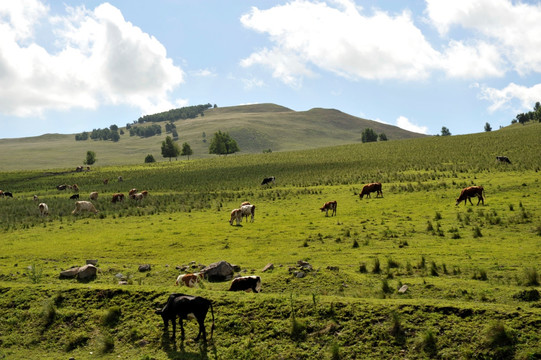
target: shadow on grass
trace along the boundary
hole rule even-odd
[[[217,359],[217,350],[211,339],[210,345],[205,341],[200,340],[197,344],[199,351],[186,351],[184,341],[180,341],[178,348],[177,345],[177,341],[171,338],[168,331],[165,331],[162,336],[161,341],[161,345],[162,349],[166,352],[169,359],[180,360],[202,360]],[[211,352],[211,358],[209,358],[209,349]]]

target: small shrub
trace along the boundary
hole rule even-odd
[[[37,284],[41,282],[43,276],[42,274],[43,270],[40,266],[39,268],[34,264],[33,264],[27,268],[27,275],[32,282],[32,283]]]
[[[422,256],[420,261],[417,267],[420,269],[425,269],[426,267],[426,261],[424,256]]]
[[[79,347],[84,346],[87,344],[90,338],[87,334],[81,333],[77,333],[73,334],[69,334],[67,342],[65,346],[65,350],[68,352],[72,351]]]
[[[380,261],[377,257],[374,261],[374,267],[372,271],[372,273],[377,274],[381,273]]]
[[[436,337],[433,332],[429,329],[422,333],[417,341],[418,348],[422,351],[426,353],[429,357],[435,357],[437,354],[437,341]]]
[[[360,274],[361,273],[367,273],[368,271],[365,263],[361,263],[359,267]]]
[[[397,343],[402,344],[406,343],[405,342],[405,338],[406,334],[401,324],[401,322],[398,313],[394,312],[393,310],[392,315],[390,333],[395,339]]]
[[[391,258],[388,258],[387,260],[387,264],[389,269],[394,268],[399,268],[399,263]]]
[[[479,227],[477,225],[473,230],[473,236],[474,238],[478,238],[483,236]]]
[[[433,232],[434,230],[434,228],[431,222],[429,221],[427,221],[427,229],[425,229],[429,232]]]
[[[340,348],[338,344],[339,343],[334,342],[332,345],[331,350],[331,360],[340,360]]]
[[[105,326],[112,327],[116,325],[119,322],[121,314],[121,310],[119,306],[114,306],[110,308],[109,308],[105,314],[102,319],[102,324]]]
[[[475,280],[487,281],[488,279],[488,277],[486,271],[482,269],[478,270],[475,270],[472,278]]]
[[[104,354],[113,352],[114,348],[114,338],[110,335],[103,335],[99,340],[99,349],[100,353]]]
[[[359,243],[358,243],[357,239],[354,239],[353,243],[352,248],[357,248],[359,247]]]
[[[56,308],[53,301],[49,300],[43,304],[43,308],[42,313],[41,315],[44,322],[44,326],[47,327],[51,325],[54,321],[56,317],[57,313]]]
[[[536,269],[534,268],[529,268],[525,270],[525,285],[528,286],[536,286],[540,285],[539,280],[539,276]]]
[[[391,287],[390,287],[387,279],[385,277],[382,281],[382,292],[385,294],[392,293],[393,291]]]
[[[521,291],[512,297],[518,300],[531,302],[532,301],[539,301],[541,298],[539,291],[535,289],[530,289],[532,290],[525,290]]]
[[[155,159],[152,154],[149,154],[145,157],[144,162],[147,163],[154,163],[155,161]]]
[[[442,218],[442,217],[441,213],[437,212],[436,213],[434,219],[436,221],[441,220]]]
[[[489,325],[485,331],[485,344],[488,348],[492,350],[494,359],[509,359],[513,357],[514,351],[515,338],[514,334],[506,329],[504,324],[500,321],[496,321]]]
[[[431,263],[430,272],[430,274],[433,276],[439,276],[438,269],[436,264],[433,260]]]

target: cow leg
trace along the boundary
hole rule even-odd
[[[175,322],[176,318],[175,316],[172,320],[172,324],[173,332],[171,339],[174,340],[176,337],[176,324]]]
[[[179,317],[179,323],[181,330],[181,341],[184,341],[185,338],[185,334],[183,326],[183,321],[181,317]]]
[[[471,200],[471,197],[467,197],[467,199],[470,203],[473,207],[473,204]],[[466,201],[465,202],[466,204]]]
[[[197,336],[194,341],[198,341],[201,335],[203,335],[203,340],[206,341],[206,332],[204,324],[204,317],[199,318],[198,316],[197,320],[199,325],[199,331]]]
[[[252,287],[252,291],[255,293],[256,293],[260,292],[257,290],[257,284],[256,284]]]

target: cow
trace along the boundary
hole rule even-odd
[[[68,185],[63,184],[61,185],[56,186],[57,190],[61,191],[66,190],[67,186]]]
[[[261,184],[262,185],[266,185],[270,183],[275,183],[275,177],[273,176],[269,177],[264,178]]]
[[[33,200],[35,201],[39,201],[39,199],[37,195],[33,195]]]
[[[180,274],[177,278],[175,282],[175,285],[183,284],[188,287],[192,287],[197,283],[204,277],[203,273],[190,273],[188,274]]]
[[[231,211],[230,219],[229,221],[230,225],[233,225],[233,222],[236,221],[237,226],[239,225],[242,220],[242,210],[240,209],[235,209]]]
[[[110,179],[103,179],[103,184],[106,185],[108,184],[109,180]]]
[[[112,195],[112,203],[122,202],[124,199],[124,194],[120,193],[116,193]]]
[[[378,182],[374,183],[372,183],[364,185],[362,190],[360,194],[359,195],[361,200],[366,194],[370,199],[370,193],[375,192],[377,192],[376,197],[376,198],[381,195],[381,197],[383,197],[382,192],[382,184]]]
[[[328,201],[330,202],[326,202],[320,209],[321,211],[325,211],[326,213],[326,217],[328,217],[328,211],[330,210],[332,211],[331,216],[333,216],[336,214],[337,210],[337,201]]]
[[[77,184],[73,184],[72,187],[73,191],[75,192],[79,192],[79,189]]]
[[[40,216],[42,216],[43,217],[48,215],[49,214],[48,210],[49,211],[47,204],[43,203],[40,203],[38,206],[38,207],[40,211]]]
[[[471,201],[471,197],[477,197],[478,201],[477,206],[481,201],[484,206],[484,203],[483,194],[484,188],[480,186],[472,186],[470,187],[464,188],[461,192],[460,196],[456,199],[456,205],[460,205],[458,204],[463,200],[466,206],[466,201],[469,200],[470,204],[473,205]]]
[[[99,212],[94,206],[91,202],[87,201],[78,201],[76,202],[75,203],[76,207],[72,212],[72,214],[76,214],[82,211],[87,211],[97,213]]]
[[[123,177],[122,176],[118,176],[117,180],[119,181],[117,182],[123,182]]]
[[[133,199],[138,201],[143,199],[144,197],[145,196],[141,193],[135,193],[137,194],[132,194],[130,197]]]
[[[140,193],[144,196],[142,197],[147,197],[148,195],[148,191],[145,190]]]
[[[82,172],[84,168],[82,167],[84,166],[77,166],[76,168],[76,172]]]
[[[251,290],[255,293],[259,293],[261,290],[261,278],[258,276],[246,276],[242,277],[238,277],[232,280],[231,285],[228,291],[247,291]]]
[[[255,221],[254,220],[255,210],[255,205],[244,205],[240,207],[241,213],[241,218],[244,217],[246,217],[246,222],[248,221],[248,217],[251,216],[251,222]]]
[[[504,156],[496,156],[497,161],[505,163],[507,163],[511,164],[511,163],[508,157]]]
[[[250,205],[252,204],[248,201],[243,202],[241,203],[241,207],[246,205]]]
[[[170,295],[165,306],[161,309],[156,309],[155,313],[161,315],[164,323],[164,331],[168,332],[168,322],[172,321],[173,332],[172,339],[175,339],[176,333],[176,318],[179,317],[179,323],[181,330],[181,337],[183,342],[185,336],[184,332],[183,321],[191,318],[195,318],[199,325],[199,331],[195,341],[198,341],[201,335],[203,336],[203,341],[206,341],[206,332],[204,322],[209,309],[210,308],[212,316],[212,322],[210,339],[212,339],[214,328],[215,328],[212,302],[209,300],[202,297],[175,293]]]
[[[71,195],[69,199],[72,200],[78,200],[79,198],[79,194],[74,194],[72,195]]]
[[[3,197],[9,197],[13,198],[13,194],[12,193],[8,191],[4,191],[1,195]]]
[[[139,191],[135,188],[134,188],[130,190],[129,189],[128,196],[131,197],[133,197],[131,196],[138,192]]]
[[[97,200],[98,198],[98,192],[91,192],[89,196],[90,200]]]

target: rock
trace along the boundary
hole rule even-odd
[[[122,280],[118,282],[118,285],[128,285],[128,282],[126,280]]]
[[[67,270],[61,271],[59,278],[62,279],[67,279],[74,278],[76,277],[79,270],[79,267],[73,267]]]
[[[124,277],[125,276],[121,273],[118,273],[114,276],[119,279],[120,279]]]
[[[303,266],[310,265],[308,262],[301,260],[300,260],[296,263],[300,266],[303,267]]]
[[[87,261],[86,259],[86,264],[90,264],[96,266],[98,262],[98,260],[96,259],[88,259]]]
[[[151,269],[151,265],[149,264],[145,264],[143,265],[139,265],[139,269],[138,267],[139,272],[143,272],[150,271]]]
[[[206,279],[211,282],[216,282],[229,280],[233,277],[234,271],[232,265],[227,262],[223,260],[219,262],[213,263],[209,265],[203,269],[201,271]]]
[[[339,271],[339,267],[337,266],[327,266],[327,269],[333,271]]]
[[[408,287],[407,285],[403,285],[398,291],[398,293],[402,294],[406,293],[407,289],[408,291]]]
[[[265,272],[269,270],[273,270],[274,269],[274,265],[271,263],[267,264],[263,269],[262,272]]]
[[[232,265],[234,272],[240,272],[241,270],[241,266],[239,265]]]
[[[297,271],[293,273],[295,277],[299,278],[303,278],[307,275],[302,271]]]
[[[83,281],[88,280],[95,278],[97,273],[97,269],[94,265],[88,264],[87,265],[80,267],[77,273],[77,277],[78,279]]]

